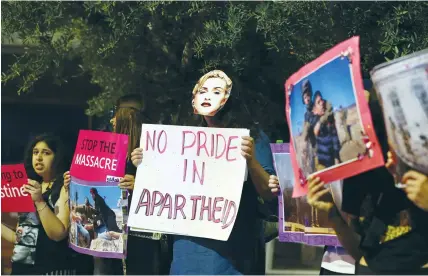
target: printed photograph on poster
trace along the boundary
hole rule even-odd
[[[126,157],[128,146],[128,135],[96,131],[80,130],[72,164],[70,170],[71,181],[70,186],[70,217],[71,225],[69,233],[69,243],[71,248],[80,253],[106,258],[116,258],[121,259],[125,256],[126,242],[123,237],[125,229],[123,227],[128,210],[121,204],[126,203],[122,191],[118,186],[120,180],[125,174]]]
[[[320,212],[308,204],[306,196],[295,198],[292,197],[295,181],[291,164],[291,157],[289,151],[289,144],[271,144],[274,162],[282,193],[279,197],[279,204],[280,224],[279,238],[281,242],[285,242],[304,243],[310,245],[326,245],[335,246],[339,244],[336,234],[329,224],[327,214]],[[336,181],[329,185],[336,205],[341,206],[342,181]]]
[[[423,173],[428,173],[428,160],[426,157],[428,154],[428,80],[427,76],[428,60],[428,49],[408,56],[402,57],[400,62],[395,60],[391,63],[382,64],[374,68],[372,72],[372,78],[375,85],[378,96],[382,104],[383,113],[391,150],[394,155],[396,162],[396,172],[400,179],[409,168],[415,169]]]
[[[232,82],[230,78],[222,71],[218,70],[214,70],[207,73],[201,77],[195,86],[192,93],[192,104],[195,114],[206,116],[213,116],[222,109],[229,99],[232,87]]]
[[[115,186],[90,186],[80,185],[75,182],[71,182],[70,187],[70,207],[71,217],[70,238],[69,242],[74,245],[83,248],[87,248],[94,251],[123,252],[123,244],[122,231],[123,217],[121,205],[121,191],[119,187]]]
[[[368,104],[365,99],[363,85],[360,72],[358,38],[353,38],[338,45],[301,69],[286,81],[286,113],[291,135],[291,155],[294,160],[293,165],[294,171],[300,187],[295,188],[296,196],[301,196],[307,193],[306,178],[312,175],[318,175],[325,183],[346,178],[361,172],[383,165],[384,161],[372,126],[372,122]]]

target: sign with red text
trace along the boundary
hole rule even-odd
[[[69,243],[71,248],[80,253],[106,258],[123,258],[125,254],[126,243],[123,234],[124,216],[122,206],[117,202],[121,202],[122,192],[118,185],[120,180],[125,174],[126,161],[128,148],[128,135],[96,131],[80,130],[78,139],[70,171],[71,181],[69,190],[70,196],[70,220]]]
[[[24,191],[23,185],[27,183],[28,181],[27,175],[23,164],[19,164],[15,165],[1,165],[1,212],[34,212],[35,208],[32,200],[30,195]]]
[[[222,240],[227,240],[233,228],[239,207],[243,185],[246,174],[246,162],[241,153],[241,146],[242,136],[249,136],[249,130],[243,129],[210,128],[196,127],[156,125],[143,124],[140,146],[144,151],[142,164],[138,167],[128,223],[131,229],[149,232],[174,233],[174,234]]]

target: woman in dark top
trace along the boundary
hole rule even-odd
[[[129,231],[127,245],[126,270],[126,274],[131,275],[148,275],[167,274],[171,263],[171,251],[168,247],[168,236],[155,233],[150,233]],[[128,157],[130,157],[132,150],[138,147],[140,139],[143,120],[143,104],[140,95],[126,95],[118,100],[114,116],[111,120],[113,126],[114,132],[129,135]],[[128,207],[130,204],[135,182],[136,169],[129,160],[126,167],[126,173],[118,186],[128,191]]]
[[[404,191],[396,188],[394,179],[385,166],[344,180],[344,184],[342,210],[352,215],[354,218],[350,227],[341,218],[333,204],[327,190],[323,188],[324,183],[317,179],[309,179],[308,203],[322,211],[328,212],[330,220],[342,244],[348,252],[356,260],[356,274],[401,274],[405,275],[428,274],[428,182],[428,178],[424,175],[410,169],[403,178],[402,183],[409,185]],[[372,99],[369,103],[373,118],[376,118],[374,126],[384,154],[388,159],[387,166],[389,167],[393,162],[387,152],[388,147],[383,118],[378,102]]]
[[[64,160],[62,143],[58,138],[50,135],[42,135],[35,138],[29,145],[25,155],[25,167],[29,178],[28,184],[24,185],[25,191],[30,194],[36,209],[35,213],[20,213],[17,228],[15,232],[3,225],[1,233],[3,238],[15,244],[12,257],[12,275],[39,275],[46,274],[53,275],[76,274],[72,261],[72,253],[68,246],[67,240],[69,225],[68,187],[64,186],[62,175],[64,171]]]
[[[248,178],[243,187],[240,205],[233,229],[227,241],[223,241],[186,236],[174,236],[173,257],[170,274],[177,275],[199,275],[264,274],[264,257],[265,259],[263,228],[263,222],[258,213],[259,195],[266,200],[275,198],[270,192],[268,185],[269,175],[274,173],[273,167],[272,154],[267,136],[257,128],[253,122],[250,114],[245,109],[240,100],[231,96],[232,82],[224,72],[215,70],[208,73],[201,78],[195,87],[193,94],[204,94],[209,104],[203,103],[207,108],[207,113],[212,112],[211,107],[218,106],[219,99],[229,97],[226,104],[214,115],[199,116],[201,126],[232,128],[249,128],[255,139],[248,137],[243,137],[241,147],[241,153],[247,161],[248,167]],[[142,162],[143,156],[142,149],[135,149],[132,154],[132,162],[137,166]]]

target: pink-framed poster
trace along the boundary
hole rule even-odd
[[[384,159],[373,127],[371,114],[365,97],[360,66],[359,37],[354,37],[337,45],[303,67],[289,78],[285,84],[286,106],[286,117],[290,131],[290,150],[292,165],[297,185],[293,188],[293,197],[299,197],[307,194],[307,177],[316,176],[326,183],[344,179],[384,165]]]

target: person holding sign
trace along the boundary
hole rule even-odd
[[[327,212],[331,223],[344,247],[356,261],[356,274],[360,275],[387,274],[423,275],[428,273],[428,213],[428,188],[428,177],[413,170],[408,171],[401,181],[406,187],[403,191],[395,187],[394,178],[385,166],[344,180],[342,211],[354,216],[351,227],[340,217],[338,209],[334,206],[331,196],[319,178],[309,178],[308,202],[320,211]],[[387,168],[391,170],[395,162],[386,152],[388,145],[384,125],[378,104],[370,97],[370,107],[373,117],[377,118],[375,129],[384,152],[388,157]]]
[[[170,274],[178,275],[189,274],[211,275],[226,274],[264,274],[264,255],[263,221],[258,215],[258,197],[268,200],[274,199],[268,186],[269,175],[274,173],[272,157],[269,142],[266,134],[256,128],[249,112],[245,110],[241,101],[231,96],[232,81],[223,71],[215,70],[203,75],[194,88],[192,102],[194,113],[201,115],[201,122],[198,126],[229,128],[249,128],[255,139],[251,137],[242,137],[240,152],[246,160],[248,168],[248,178],[243,187],[240,205],[233,229],[227,241],[223,241],[186,236],[174,236],[173,259],[171,266]],[[139,148],[132,152],[132,161],[135,166],[141,164],[143,157],[143,150]]]
[[[162,243],[165,243],[165,235],[163,235],[164,239],[160,240],[160,234],[129,231],[127,246],[126,271],[127,275],[147,275],[166,274],[169,270],[171,260],[169,246],[162,246]],[[129,139],[128,148],[128,157],[130,157],[132,150],[137,147],[141,136],[141,128],[143,121],[143,105],[141,96],[133,94],[122,96],[117,102],[114,115],[110,122],[111,122],[114,132],[128,135]],[[130,206],[131,198],[135,182],[136,169],[129,160],[126,167],[126,174],[120,181],[119,187],[128,190],[129,194],[128,206]],[[167,250],[162,250],[163,247]]]
[[[24,185],[24,191],[30,194],[36,209],[35,213],[20,213],[17,228],[15,232],[2,224],[1,236],[8,241],[15,244],[12,257],[12,274],[38,275],[45,274],[71,274],[76,272],[71,261],[72,253],[68,247],[67,241],[69,225],[68,187],[64,185],[62,176],[64,165],[63,147],[61,141],[56,137],[49,135],[42,135],[35,138],[30,144],[26,152],[25,161],[25,168],[29,177],[28,184]]]

